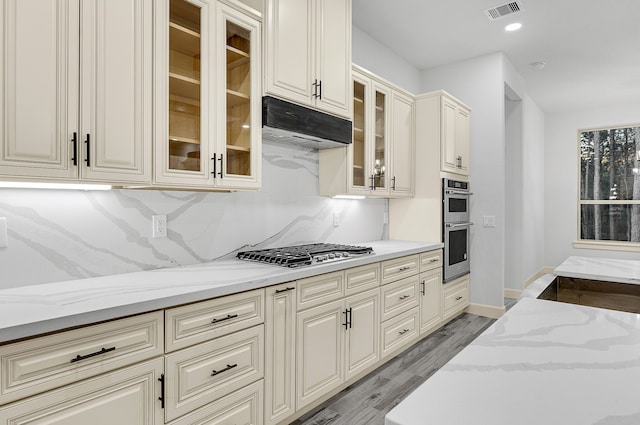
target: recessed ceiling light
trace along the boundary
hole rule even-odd
[[[537,61],[529,64],[532,68],[536,70],[540,70],[544,68],[546,66],[546,62],[541,61]]]
[[[519,30],[522,26],[522,24],[518,22],[507,25],[505,28],[505,30],[510,32],[513,31]]]

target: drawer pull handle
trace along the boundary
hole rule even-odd
[[[412,267],[408,266],[403,266],[405,267],[400,267],[398,270],[398,272],[402,272],[410,269]]]
[[[439,258],[435,257],[437,258],[432,258],[430,261],[430,263],[434,263],[439,261]]]
[[[399,331],[399,334],[402,335],[410,331],[408,330],[410,329],[404,329],[401,331]]]
[[[286,292],[291,291],[295,289],[294,287],[287,287],[284,289],[276,290],[275,292],[276,294]]]
[[[400,296],[399,299],[400,300],[404,300],[410,297],[410,295],[402,295],[404,296]]]
[[[211,323],[213,324],[228,320],[238,317],[238,314],[233,314],[235,315],[227,315],[226,317],[219,319],[214,318]]]
[[[100,351],[85,355],[81,356],[82,355],[77,355],[75,358],[71,359],[70,363],[72,363],[86,359],[113,351],[117,348],[114,346],[115,347],[107,348],[102,348]]]
[[[463,297],[462,296],[458,296],[454,299],[457,301],[461,300]]]
[[[212,372],[211,376],[215,376],[221,373],[225,372],[234,368],[238,366],[238,364],[235,364],[231,365],[227,364],[227,367],[224,368],[218,371],[214,370]]]

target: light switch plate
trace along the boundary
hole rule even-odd
[[[7,218],[3,217],[0,217],[0,248],[3,248],[8,246],[7,230]]]
[[[486,227],[496,227],[496,217],[494,216],[483,216],[483,226]]]

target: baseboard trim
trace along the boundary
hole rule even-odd
[[[504,297],[510,299],[518,299],[520,296],[522,292],[522,290],[513,289],[507,288],[505,288],[504,291]]]
[[[555,267],[551,267],[547,266],[542,268],[527,279],[524,283],[524,288],[526,288],[535,281],[539,278],[547,274],[553,274]]]
[[[466,313],[474,314],[485,317],[496,319],[500,318],[504,314],[506,310],[505,306],[498,307],[494,306],[472,303],[465,309]]]

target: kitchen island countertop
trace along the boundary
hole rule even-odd
[[[385,425],[410,425],[433,424],[462,425],[536,425],[541,424],[576,425],[627,425],[640,423],[640,315],[636,314],[522,297],[517,304],[441,369],[387,414]]]
[[[217,261],[189,266],[131,273],[12,288],[0,290],[0,343],[72,327],[79,326],[165,308],[264,287],[317,275],[442,248],[443,243],[435,243],[400,241],[372,241],[358,244],[370,246],[375,250],[373,254],[336,262],[290,269],[278,266],[248,262],[234,259]]]
[[[537,299],[538,295],[558,276],[638,284],[640,262],[580,257],[570,257],[554,270],[557,275],[544,275],[527,288],[514,306],[466,348],[387,414],[385,425],[445,424],[450,425],[512,425],[554,424],[571,425],[640,425],[640,314],[598,308]]]

